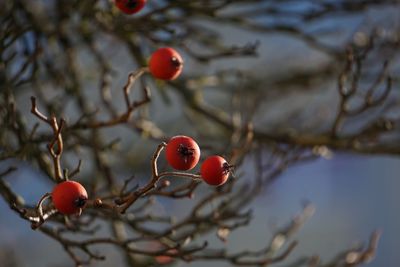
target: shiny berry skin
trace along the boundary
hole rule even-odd
[[[191,138],[183,135],[179,135],[171,138],[167,144],[166,149],[166,158],[169,165],[178,170],[189,170],[194,168],[198,162],[200,158],[200,149],[197,143]]]
[[[200,173],[202,178],[206,183],[210,185],[217,186],[224,184],[227,180],[229,176],[232,166],[228,164],[226,160],[223,157],[215,155],[209,157],[202,163]]]
[[[87,193],[85,189],[80,183],[73,181],[65,181],[58,184],[53,190],[51,195],[53,203],[55,207],[60,213],[68,215],[71,214],[78,214],[85,205],[87,201],[88,197]]]
[[[183,60],[179,53],[172,48],[166,47],[164,48],[160,48],[155,51],[151,56],[149,63],[149,69],[151,74],[156,78],[163,80],[174,80],[179,76],[182,71],[183,67]]]
[[[144,7],[147,0],[115,0],[115,3],[118,8],[123,12],[126,14],[133,14],[138,12]]]

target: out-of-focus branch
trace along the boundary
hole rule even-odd
[[[363,62],[370,51],[371,47],[367,47],[360,55],[350,50],[348,52],[345,67],[338,79],[338,86],[340,97],[339,109],[332,127],[332,136],[337,138],[339,133],[340,127],[343,123],[346,117],[353,117],[361,114],[370,109],[383,105],[392,89],[392,80],[388,73],[388,61],[384,62],[383,67],[376,79],[369,87],[364,94],[364,97],[361,104],[356,107],[351,107],[349,102],[363,92],[360,87],[361,73]],[[380,85],[385,82],[385,86],[383,92],[380,92],[378,96],[376,96]],[[375,133],[379,133],[379,130],[383,131],[392,129],[379,129],[377,128]],[[371,37],[370,44],[373,40]]]
[[[228,261],[237,266],[265,266],[283,261],[292,251],[297,245],[297,241],[290,242],[280,255],[274,257],[274,255],[281,250],[288,241],[309,218],[314,212],[314,207],[307,204],[301,214],[297,215],[287,227],[277,232],[266,247],[258,251],[245,251],[229,255],[226,250],[206,250],[200,255],[193,255],[192,257],[196,259],[209,260],[223,259]]]
[[[17,205],[22,205],[25,203],[24,202],[23,198],[19,196],[14,192],[6,181],[3,180],[3,176],[4,177],[17,170],[17,168],[15,167],[9,167],[8,169],[0,173],[0,192],[3,197],[6,201],[8,204],[9,202],[11,206],[13,202]]]
[[[315,256],[301,258],[290,264],[284,266],[288,267],[297,267],[301,266],[316,267],[334,267],[345,266],[347,267],[362,266],[369,263],[375,257],[378,244],[381,235],[381,231],[374,231],[371,235],[370,239],[366,248],[350,249],[347,250],[338,254],[339,255],[327,263],[323,263],[319,256],[315,255]]]
[[[391,144],[387,144],[381,143],[364,145],[357,141],[357,136],[349,135],[351,136],[341,136],[336,138],[332,137],[330,133],[315,134],[298,132],[282,133],[263,131],[254,126],[254,140],[267,143],[281,143],[311,148],[325,146],[332,149],[357,152],[363,154],[377,154],[400,155],[400,146],[394,146]],[[229,117],[224,111],[210,107],[197,98],[194,98],[189,104],[191,108],[226,129],[233,132],[236,128]],[[179,86],[179,90],[185,91],[185,88]]]
[[[126,107],[126,111],[124,113],[105,121],[91,121],[86,123],[78,121],[78,122],[71,126],[71,129],[86,129],[90,128],[91,129],[95,128],[108,127],[114,126],[123,123],[127,123],[131,117],[134,110],[139,107],[149,102],[151,98],[150,90],[147,86],[143,87],[143,99],[139,101],[131,101],[129,94],[132,87],[135,83],[137,79],[141,77],[144,73],[148,72],[148,69],[144,67],[145,68],[141,68],[134,72],[132,72],[128,75],[128,79],[126,84],[124,85],[123,90]]]

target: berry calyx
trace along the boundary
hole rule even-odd
[[[151,74],[156,78],[163,80],[174,80],[179,76],[182,71],[183,67],[183,60],[179,53],[175,49],[168,47],[160,48],[155,51],[151,56],[149,63],[149,69]]]
[[[123,12],[127,14],[133,14],[138,12],[144,7],[147,0],[115,0],[115,3],[118,8]]]
[[[86,204],[88,197],[87,192],[83,186],[79,183],[74,181],[65,181],[55,186],[51,194],[53,203],[55,207],[60,213],[68,215],[71,214],[79,214]]]
[[[233,167],[233,166],[228,163],[224,158],[220,156],[215,155],[209,157],[202,163],[200,173],[202,178],[206,183],[210,185],[217,186],[224,184],[228,179],[230,173]]]
[[[189,170],[194,168],[198,162],[200,158],[200,149],[197,143],[191,138],[183,135],[179,135],[171,138],[167,144],[166,149],[166,158],[169,165],[178,170]]]

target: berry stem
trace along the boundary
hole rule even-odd
[[[50,198],[51,198],[51,193],[47,193],[43,195],[39,201],[36,207],[37,213],[38,211],[39,218],[38,222],[32,222],[31,227],[32,229],[36,229],[41,226],[44,222],[45,221],[44,216],[43,209],[42,204],[43,206],[44,201]]]
[[[153,155],[151,164],[152,170],[152,177],[148,184],[141,188],[131,193],[125,197],[121,199],[119,199],[117,203],[120,205],[119,210],[121,213],[125,213],[128,208],[139,198],[145,195],[157,187],[157,182],[163,177],[167,176],[186,177],[195,180],[201,179],[201,176],[197,174],[186,173],[182,172],[166,172],[158,173],[158,166],[157,162],[162,150],[168,145],[163,141],[157,148]]]
[[[133,105],[130,99],[129,94],[132,87],[138,78],[139,78],[144,74],[149,71],[149,68],[147,67],[142,67],[137,70],[130,73],[129,73],[127,82],[124,86],[123,88],[126,105],[128,110],[132,109],[132,105]]]
[[[157,149],[153,155],[152,162],[152,178],[150,182],[145,186],[133,192],[127,196],[125,200],[121,200],[125,203],[119,209],[121,213],[125,213],[126,210],[140,197],[144,195],[157,186],[156,185],[156,184],[160,178],[158,174],[158,172],[157,161],[159,157],[161,152],[167,144],[163,141],[162,143],[158,145]]]
[[[183,177],[190,178],[194,180],[196,180],[201,179],[201,175],[197,174],[188,173],[180,172],[165,172],[161,173],[157,176],[160,178],[167,176]]]

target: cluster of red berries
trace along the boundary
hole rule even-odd
[[[171,138],[166,147],[166,158],[169,164],[174,168],[178,170],[191,170],[196,166],[200,158],[200,149],[196,142],[191,138],[186,136],[176,136]],[[88,197],[86,190],[80,183],[72,181],[65,181],[55,186],[51,195],[54,206],[61,214],[78,214],[86,204]],[[174,80],[182,73],[183,63],[182,58],[178,52],[172,48],[167,47],[157,49],[151,56],[149,63],[149,71],[155,78],[163,80]],[[202,164],[200,173],[203,180],[208,184],[216,186],[224,184],[227,180],[232,166],[228,164],[224,158],[215,155],[207,158]],[[116,6],[123,12],[127,14],[133,14],[138,12],[145,6],[146,0],[115,0]]]
[[[196,166],[200,158],[200,149],[198,145],[191,137],[180,135],[171,138],[167,144],[166,149],[166,158],[169,165],[178,170],[191,170]],[[200,174],[203,180],[208,184],[216,186],[224,184],[227,180],[232,167],[222,156],[214,155],[209,157],[201,164]]]
[[[192,169],[196,166],[200,159],[200,149],[197,143],[191,138],[187,136],[180,135],[171,138],[167,144],[165,152],[167,161],[174,169],[187,171]],[[64,181],[55,186],[51,194],[53,203],[55,207],[60,213],[68,215],[71,214],[78,214],[85,205],[88,199],[88,195],[86,190],[80,183],[73,181]],[[232,168],[223,157],[216,155],[207,157],[201,166],[200,174],[205,183],[210,185],[217,186],[224,184],[228,178]]]

